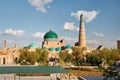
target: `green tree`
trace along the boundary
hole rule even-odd
[[[85,50],[86,52],[86,49],[84,48],[76,47],[72,47],[73,53],[72,52],[74,59],[74,64],[77,66],[79,66],[81,62],[79,61],[84,58],[85,55],[83,54]]]
[[[101,64],[102,60],[102,56],[101,58],[97,53],[96,55],[96,51],[94,51],[92,52],[87,54],[86,57],[87,58],[86,62],[92,64],[90,65],[99,66],[97,65]]]
[[[38,63],[41,65],[48,65],[48,51],[44,50],[37,49],[36,51],[38,54],[39,59],[38,57]]]
[[[59,59],[60,63],[64,63],[62,62],[67,63],[68,63],[72,61],[73,59],[73,55],[68,53],[67,51],[62,51],[60,52],[59,53]]]
[[[26,49],[20,49],[20,51],[21,55],[20,53],[19,63],[22,65],[34,65],[35,63],[36,61],[37,63],[38,56],[39,55],[34,52],[30,52]]]
[[[116,60],[117,60],[119,55],[120,55],[120,53],[118,49],[105,49],[107,48],[104,49],[100,51],[99,52],[100,56],[102,56],[104,60],[105,60],[108,65],[110,65],[114,64]]]
[[[20,53],[19,63],[22,65],[33,65],[37,62],[41,65],[47,65],[48,63],[47,59],[48,57],[48,51],[44,50],[42,50],[38,48],[34,51],[29,51],[29,48],[25,47],[26,48],[20,49],[20,51],[21,55]]]
[[[69,61],[70,63],[73,59],[73,55],[71,54],[66,54],[65,60],[64,61],[68,63]]]
[[[112,80],[112,79],[116,80],[120,80],[120,76],[119,71],[116,71],[116,67],[110,67],[112,66],[105,68],[101,66],[99,66],[99,70],[102,72],[103,72],[104,79],[102,80],[110,80],[108,79]]]
[[[120,51],[117,49],[109,49],[105,48],[102,50],[95,50],[91,52],[86,55],[87,59],[87,62],[91,64],[98,65],[102,62],[101,61],[103,62],[102,60],[104,60],[104,64],[105,65],[111,65],[115,63],[115,61],[119,59]]]

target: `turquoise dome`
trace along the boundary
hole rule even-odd
[[[71,49],[71,45],[66,45],[65,48],[67,49]]]
[[[51,51],[55,51],[55,48],[52,47],[48,49]]]
[[[29,45],[29,48],[38,48],[40,46],[38,44],[32,43]]]
[[[55,51],[61,51],[61,47],[59,47],[55,49],[57,50]]]
[[[51,30],[47,32],[44,36],[44,40],[49,40],[47,41],[52,40],[57,40],[58,39],[58,35],[54,32]]]

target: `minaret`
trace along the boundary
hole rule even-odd
[[[80,48],[86,47],[86,38],[84,25],[84,18],[82,13],[80,16],[80,22],[79,31],[79,35],[78,46],[82,47]]]
[[[6,50],[7,46],[7,42],[8,41],[4,40],[4,47]]]
[[[16,45],[15,43],[14,48],[17,48],[17,44]]]

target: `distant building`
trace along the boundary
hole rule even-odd
[[[4,43],[4,47],[1,49],[0,50],[0,65],[15,65],[17,60],[19,59],[19,54],[20,56],[19,49],[16,44],[15,46],[11,48],[7,48],[7,41],[5,39]]]
[[[59,42],[58,37],[58,35],[50,29],[51,30],[47,32],[44,36],[44,40],[42,44],[42,48],[46,48],[50,50],[50,51],[59,50],[57,51],[61,50],[61,49],[64,45],[64,40],[60,40]]]
[[[28,49],[29,47],[29,51],[34,51],[38,48],[40,48],[40,46],[38,44],[32,43],[30,45],[29,43]]]
[[[50,64],[52,65],[56,65],[55,64],[59,58],[59,55],[57,53],[63,50],[67,50],[69,52],[67,53],[72,53],[71,49],[72,51],[71,47],[73,46],[69,45],[65,45],[64,42],[64,40],[63,39],[59,40],[58,41],[58,36],[55,32],[50,29],[50,31],[46,32],[46,34],[44,36],[44,40],[42,44],[42,49],[45,49],[49,51],[48,59]]]
[[[120,49],[120,40],[117,40],[117,48]]]
[[[97,50],[102,50],[104,47],[101,45],[100,44],[97,48]]]

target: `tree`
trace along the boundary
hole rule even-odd
[[[109,80],[115,79],[116,80],[120,80],[120,76],[119,71],[116,71],[116,67],[110,67],[112,66],[105,68],[101,66],[99,66],[99,70],[102,72],[103,72],[104,79],[102,80],[107,80],[111,79]]]
[[[83,53],[85,50],[85,48],[76,47],[72,47],[73,53],[72,52],[74,59],[74,64],[77,66],[79,66],[81,62],[80,61],[82,58],[83,60],[85,55]]]
[[[48,51],[44,50],[42,50],[38,48],[34,51],[28,51],[28,48],[23,48],[25,49],[21,49],[20,52],[21,53],[20,56],[19,63],[22,65],[33,65],[37,62],[41,65],[47,65],[48,63],[47,59],[48,57]]]
[[[100,51],[99,52],[100,56],[102,56],[104,60],[105,60],[108,65],[110,65],[114,64],[116,60],[117,60],[119,55],[120,55],[120,53],[118,49],[108,49],[106,48]]]
[[[44,50],[37,49],[36,52],[37,54],[38,52],[38,58],[37,62],[41,65],[48,65],[48,51]]]
[[[86,62],[92,64],[90,65],[99,66],[100,63],[101,65],[102,61],[102,57],[101,57],[97,54],[95,54],[97,53],[93,51],[93,52],[87,54],[86,57],[87,58]]]
[[[34,65],[38,58],[38,54],[37,54],[34,52],[30,52],[26,49],[20,49],[20,51],[21,55],[20,53],[19,63],[22,65]]]
[[[67,63],[72,61],[73,59],[73,55],[68,53],[67,51],[63,51],[59,52],[59,60],[61,60]]]
[[[105,48],[102,50],[95,50],[91,52],[86,55],[87,59],[87,62],[91,64],[98,65],[102,62],[103,62],[102,60],[104,60],[104,66],[105,65],[112,65],[116,62],[115,61],[119,59],[120,51],[117,49],[109,49]]]
[[[59,61],[61,64],[65,64],[71,62],[73,59],[73,55],[68,53],[67,51],[63,51],[59,52]]]

